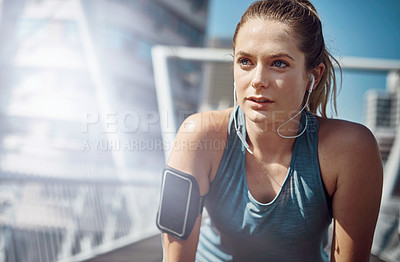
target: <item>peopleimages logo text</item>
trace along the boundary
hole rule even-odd
[[[98,113],[86,113],[82,118],[82,133],[88,133],[92,131],[99,131],[99,130],[103,133],[115,133],[119,132],[126,133],[145,132],[149,132],[152,127],[160,124],[160,118],[158,112],[154,111],[138,112],[133,111],[127,112],[122,112],[114,111],[116,112]]]

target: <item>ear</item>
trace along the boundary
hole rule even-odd
[[[316,89],[315,88],[319,83],[321,79],[325,69],[325,65],[322,63],[321,63],[313,69],[311,73],[314,75],[315,79],[314,85],[313,89]]]

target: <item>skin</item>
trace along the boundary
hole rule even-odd
[[[276,128],[301,109],[304,96],[311,85],[310,74],[315,76],[314,88],[320,80],[325,67],[322,63],[308,72],[305,67],[305,55],[298,48],[298,41],[287,25],[280,22],[255,18],[244,23],[237,36],[234,57],[234,75],[237,91],[237,101],[246,116],[247,141],[255,155],[246,154],[246,177],[249,189],[254,198],[263,203],[270,202],[278,193],[285,179],[293,151],[294,139],[284,139],[277,134]],[[361,125],[345,121],[317,117],[319,124],[319,134],[318,155],[322,180],[333,202],[334,228],[331,257],[331,261],[369,261],[371,245],[380,205],[382,186],[382,166],[377,144],[371,132]],[[223,152],[223,147],[204,146],[211,141],[226,141],[229,116],[232,109],[222,111],[205,112],[190,116],[182,125],[176,137],[176,144],[168,161],[168,165],[194,176],[199,184],[201,195],[208,193],[210,183],[215,177]],[[165,256],[166,261],[194,261],[199,235],[201,218],[199,217],[189,239],[184,241],[165,234],[164,241]],[[299,116],[280,130],[283,135],[294,135],[298,128]],[[199,141],[205,145],[198,148],[179,146],[190,144],[190,141]],[[254,97],[268,98],[269,103],[254,103]]]

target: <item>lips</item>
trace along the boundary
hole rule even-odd
[[[265,97],[248,97],[247,99],[253,102],[258,103],[271,103],[274,102],[270,99]]]
[[[272,102],[268,99],[264,98],[251,98],[248,100],[250,100],[257,103],[261,103]]]
[[[273,103],[274,102],[270,99],[265,97],[259,97],[251,96],[253,97],[248,97],[247,100],[252,108],[257,109],[266,109],[269,105]]]

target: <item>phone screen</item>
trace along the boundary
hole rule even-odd
[[[191,182],[190,180],[182,176],[166,171],[165,176],[163,191],[162,201],[162,205],[160,211],[159,221],[162,226],[178,234],[183,234],[188,213],[188,204],[190,200]]]

